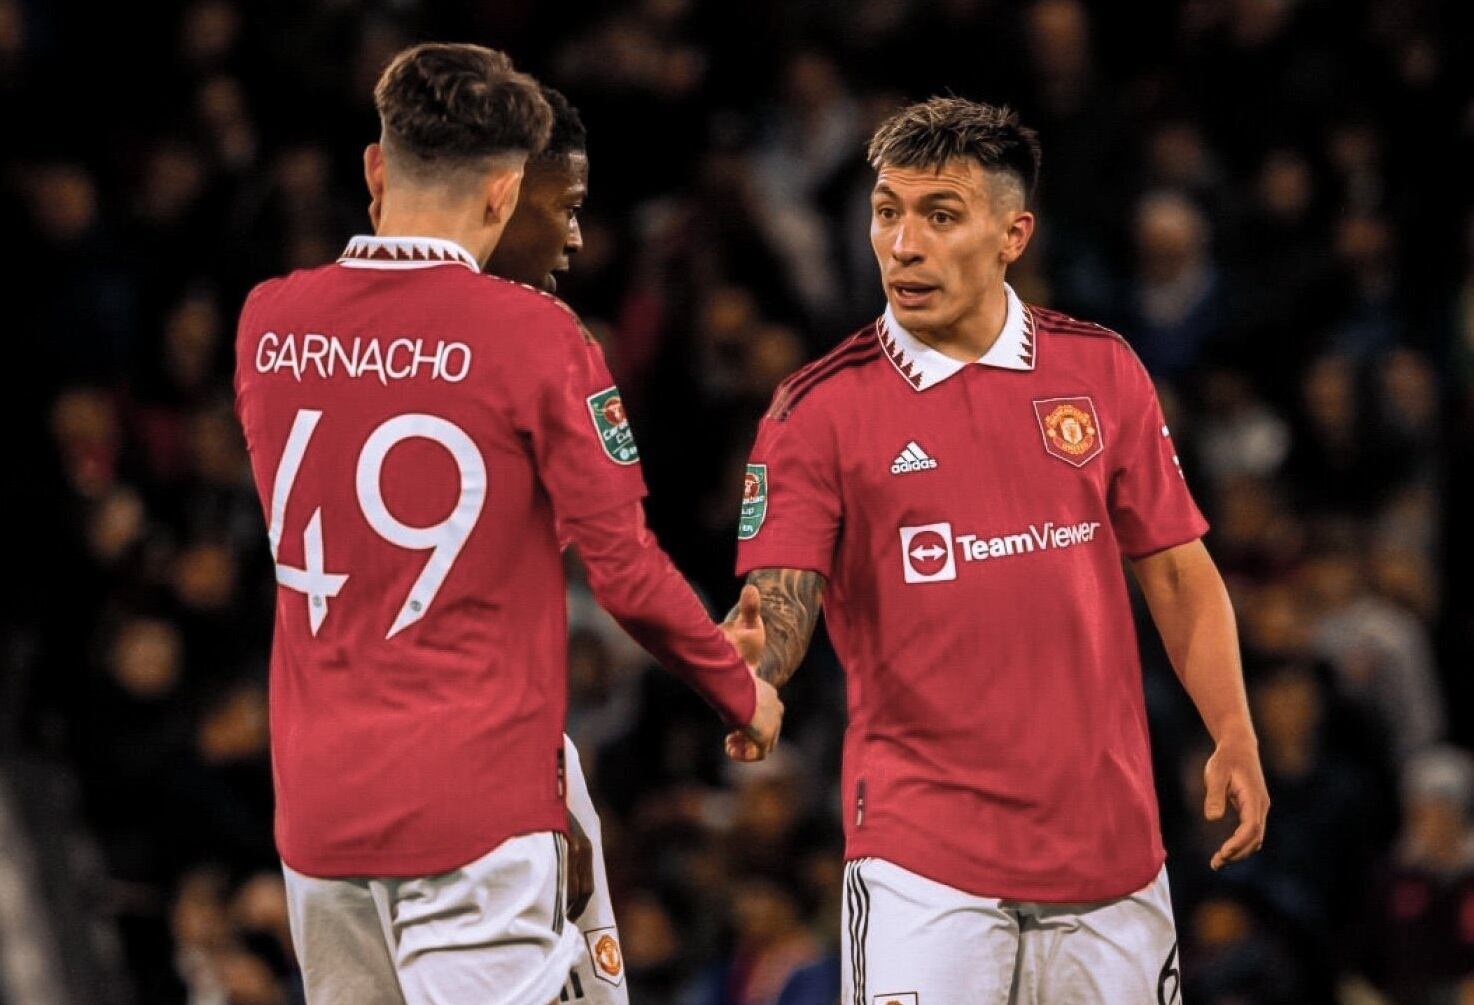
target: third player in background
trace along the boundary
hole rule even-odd
[[[541,87],[554,116],[549,143],[526,163],[518,204],[484,271],[551,293],[556,289],[555,273],[568,270],[571,258],[583,247],[578,215],[587,194],[589,169],[585,128],[576,109],[555,88]],[[578,751],[566,733],[564,739],[571,840],[570,909],[585,943],[559,1001],[612,1005],[626,1005],[629,1000],[622,949],[610,894],[603,851],[602,832]]]

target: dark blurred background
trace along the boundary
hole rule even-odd
[[[5,246],[0,412],[11,466],[0,495],[10,565],[0,615],[0,1005],[283,1005],[299,1001],[272,838],[264,688],[274,586],[261,516],[232,410],[230,347],[242,294],[262,277],[331,260],[349,235],[367,229],[359,152],[376,135],[369,90],[390,53],[427,38],[490,43],[571,96],[589,124],[593,190],[583,220],[586,247],[561,291],[606,345],[646,458],[652,525],[718,609],[729,605],[740,470],[757,419],[778,379],[877,313],[881,300],[867,236],[865,136],[897,102],[944,91],[1016,106],[1046,148],[1038,238],[1009,278],[1026,298],[1120,328],[1154,373],[1237,608],[1274,811],[1264,852],[1215,876],[1205,864],[1223,832],[1200,819],[1206,736],[1142,618],[1147,691],[1189,1003],[1474,1003],[1474,695],[1470,525],[1457,472],[1474,464],[1474,14],[1469,3],[1408,0],[1142,0],[1128,4],[967,0],[628,0],[606,3],[222,0],[134,5],[0,0],[0,239]],[[754,771],[724,766],[715,719],[618,632],[576,583],[571,589],[572,732],[598,797],[635,1002],[667,1005],[833,1005],[812,967],[835,953],[840,845],[836,791],[844,680],[822,639],[791,687],[782,756]]]

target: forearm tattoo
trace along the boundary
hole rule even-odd
[[[766,633],[766,644],[757,672],[758,676],[776,687],[781,687],[791,678],[806,652],[822,607],[822,596],[826,583],[823,576],[813,571],[775,568],[753,570],[745,581],[756,586],[761,594],[761,614]]]

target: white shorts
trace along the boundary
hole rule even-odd
[[[574,1005],[628,1005],[629,999],[620,940],[611,900],[604,857],[601,826],[593,805],[578,753],[571,740],[566,736],[564,741],[567,787],[567,803],[571,813],[593,844],[594,891],[585,911],[576,922],[582,938],[582,946],[568,979],[559,997],[559,1002]]]
[[[422,878],[324,879],[305,876],[284,865],[291,930],[309,1005],[543,1005],[557,1000],[584,940],[565,916],[566,840],[559,834],[540,832],[509,839],[484,856],[454,871]]]
[[[923,877],[883,860],[865,857],[846,863],[842,934],[842,1005],[1181,1005],[1176,937],[1165,868],[1143,889],[1119,899],[1095,903],[1046,904],[979,897]]]

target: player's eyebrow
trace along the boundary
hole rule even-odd
[[[950,190],[938,190],[926,193],[918,200],[923,205],[932,205],[943,202],[965,203],[965,197],[958,191]]]
[[[928,191],[922,194],[916,201],[919,205],[928,206],[943,202],[966,203],[963,193],[951,188]],[[887,198],[902,202],[907,201],[886,184],[881,183],[876,185],[872,192],[872,198]]]

